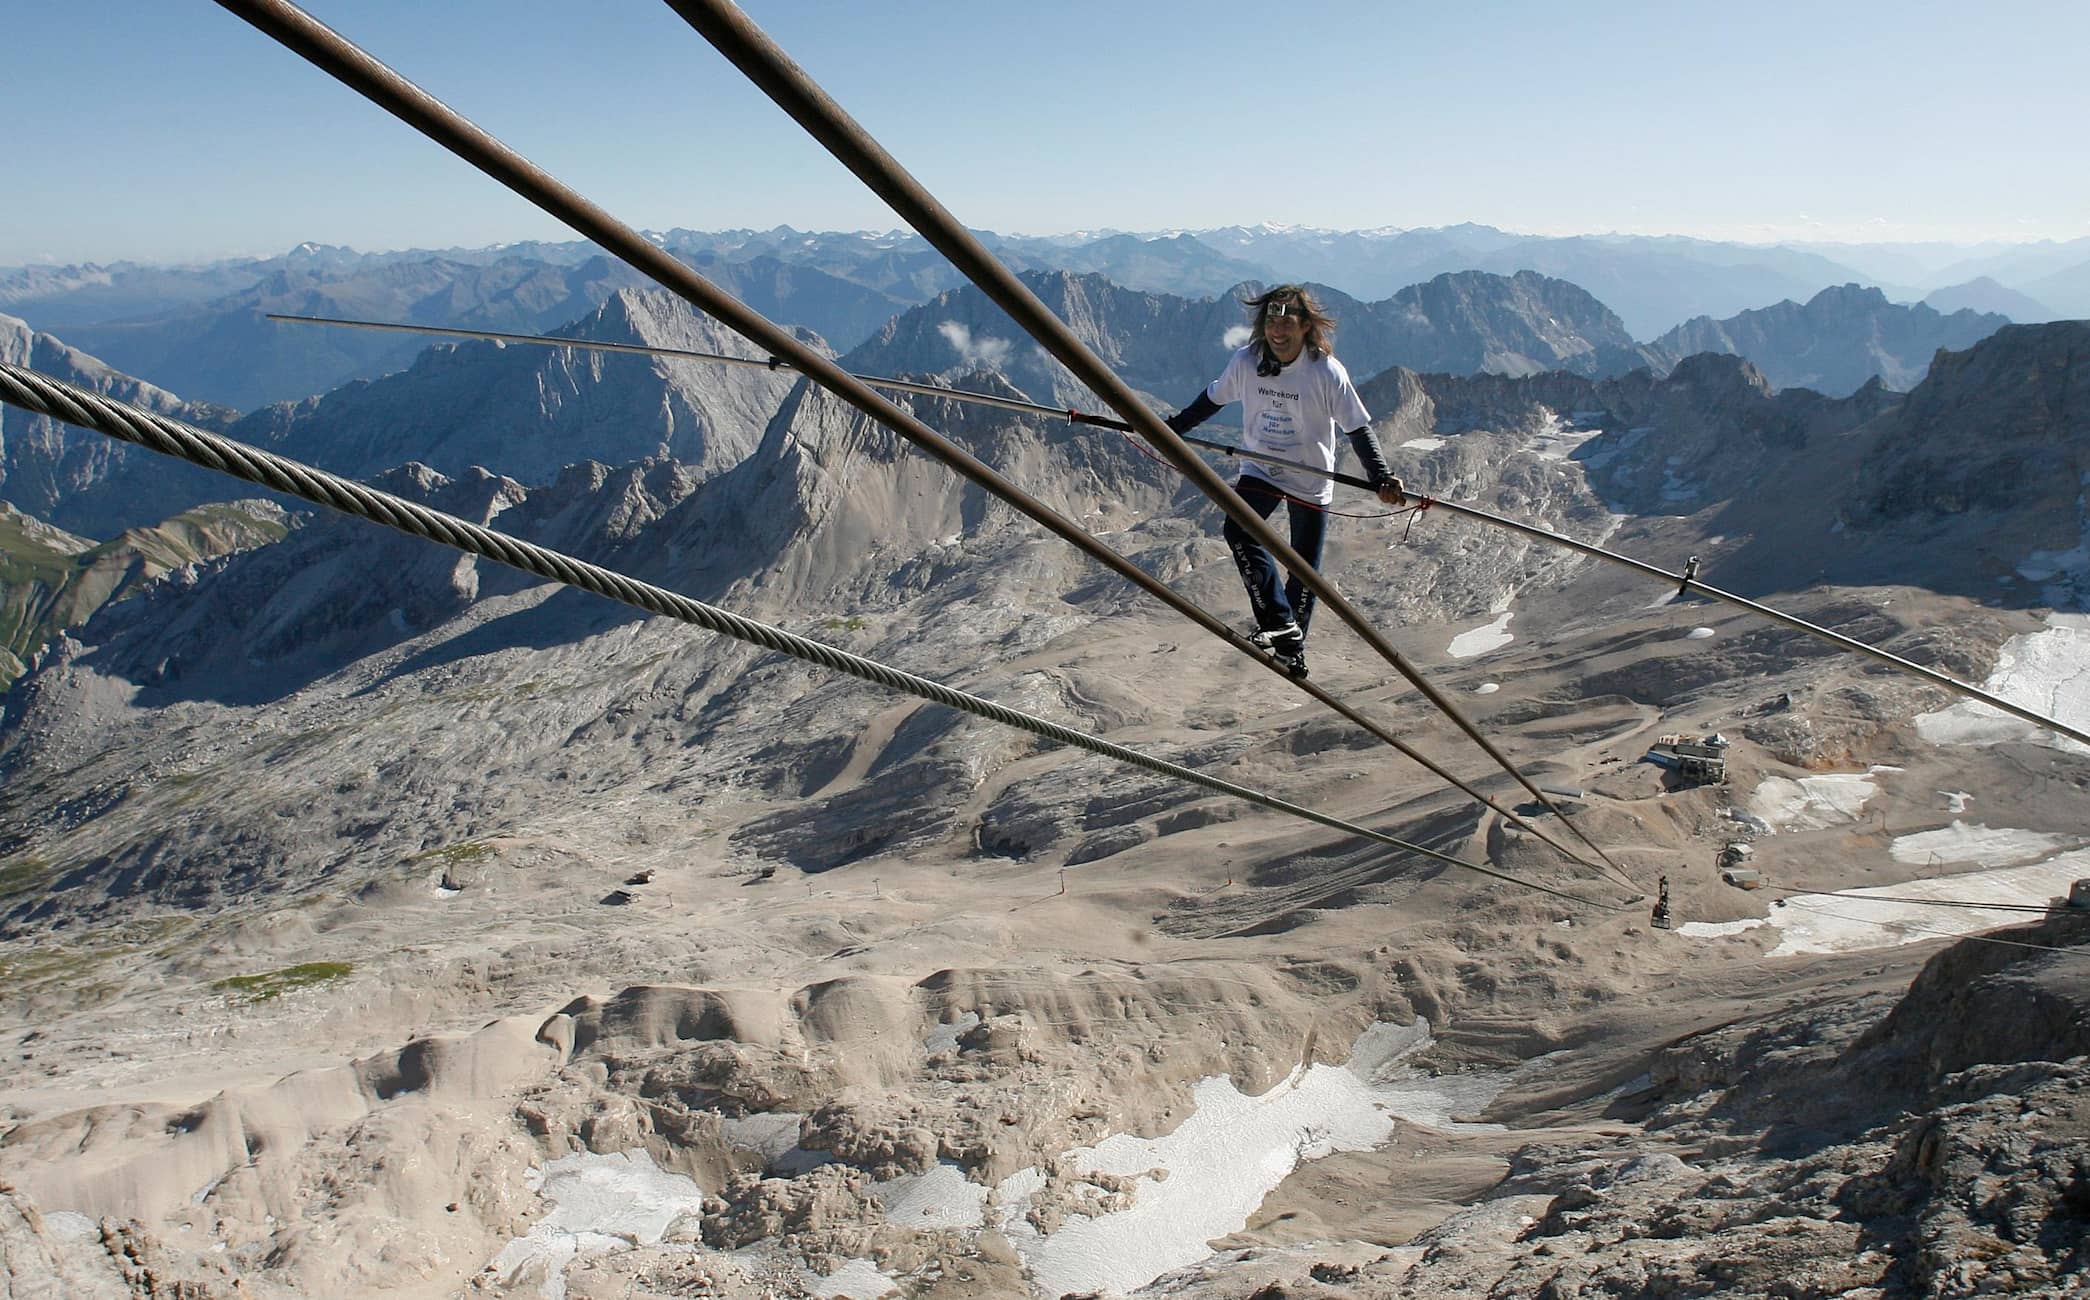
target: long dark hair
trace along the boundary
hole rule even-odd
[[[1298,284],[1281,284],[1268,289],[1259,295],[1242,299],[1242,305],[1255,311],[1251,340],[1262,355],[1267,356],[1266,324],[1270,305],[1275,302],[1296,302],[1304,314],[1304,347],[1318,356],[1331,355],[1336,325],[1335,319],[1324,311],[1307,288]]]

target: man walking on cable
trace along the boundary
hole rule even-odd
[[[1331,351],[1335,324],[1303,286],[1286,283],[1242,303],[1256,312],[1250,342],[1232,355],[1224,371],[1193,402],[1165,422],[1178,435],[1197,427],[1229,402],[1242,402],[1243,448],[1334,472],[1337,454],[1336,433],[1345,433],[1379,499],[1392,506],[1405,502],[1404,486],[1390,471],[1348,373]],[[1277,561],[1269,550],[1228,517],[1222,530],[1245,584],[1257,626],[1249,638],[1296,678],[1307,676],[1304,643],[1316,598],[1293,573],[1280,587]],[[1265,520],[1281,501],[1289,506],[1290,546],[1312,567],[1320,567],[1328,505],[1333,501],[1333,479],[1247,460],[1235,491]]]

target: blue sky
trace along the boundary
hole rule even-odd
[[[1263,221],[1342,228],[1435,226],[1470,220],[1541,234],[1623,231],[1749,240],[2071,239],[2090,235],[2089,6],[2077,0],[1970,5],[1858,0],[1800,3],[1243,3],[746,0],[744,9],[967,224],[1008,232],[1191,228]],[[0,263],[186,259],[282,251],[305,239],[379,250],[571,237],[566,231],[207,0],[6,0],[0,105],[16,167],[0,195]],[[311,11],[633,226],[888,228],[900,223],[663,5],[646,0],[310,0]]]

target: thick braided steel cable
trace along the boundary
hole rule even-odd
[[[949,468],[981,486],[1285,680],[1293,680],[1239,634],[1020,488],[666,252],[287,0],[218,0],[219,4],[532,203],[776,356],[789,358],[795,367],[860,411],[896,432]],[[1593,866],[1514,813],[1453,776],[1318,688],[1298,681],[1299,688],[1573,860]],[[1613,879],[1632,892],[1640,888],[1620,873]]]
[[[302,464],[87,391],[24,367],[0,362],[0,401],[417,536],[545,578],[1052,740],[1489,877],[1603,910],[1620,908],[1485,867],[1134,750],[718,608]]]
[[[439,336],[461,337],[638,355],[656,355],[766,369],[791,368],[785,363],[659,346],[569,340],[553,336],[278,314],[270,314],[267,319],[298,323],[331,325]],[[1587,866],[1594,865],[1515,812],[1469,784],[1321,687],[1283,674],[1288,682],[1473,799],[1569,859]],[[1117,423],[1073,411],[1063,411],[1020,400],[860,374],[852,377],[872,387],[890,387],[913,394],[963,401],[979,401],[1020,412],[1109,425]],[[1207,630],[1233,642],[1246,643],[1244,638],[1194,605],[1161,588],[1160,598]],[[1257,654],[1257,661],[1269,667],[1269,661]],[[1639,886],[1623,881],[1636,892]]]
[[[665,0],[679,15],[902,217],[1081,382],[1098,395],[1237,524],[1273,553],[1280,563],[1536,799],[1562,821],[1624,881],[1623,869],[1366,619],[1342,594],[1310,565],[1209,466],[1136,397],[1132,390],[1007,268],[730,0]]]

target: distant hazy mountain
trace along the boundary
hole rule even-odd
[[[1481,257],[1514,245],[1524,238],[1486,226],[1468,223],[1444,228],[1409,230],[1390,229],[1346,232],[1270,225],[1236,226],[1193,232],[1195,238],[1229,257],[1261,267],[1264,282],[1307,281],[1331,285],[1359,298],[1378,298],[1446,271],[1476,268]]]
[[[428,343],[426,337],[272,322],[265,315],[279,313],[522,332],[543,332],[594,311],[617,289],[647,286],[650,281],[585,243],[549,246],[552,256],[361,255],[347,250],[305,245],[286,258],[153,275],[138,267],[124,272],[113,290],[97,267],[0,277],[0,297],[21,297],[42,328],[67,318],[67,341],[163,387],[242,409],[324,393],[354,378],[374,378],[405,368]],[[775,321],[804,327],[849,347],[921,297],[904,268],[881,268],[872,260],[836,259],[863,278],[846,278],[802,261],[785,261],[749,243],[736,259],[699,247],[683,254],[702,274]],[[861,280],[893,280],[898,295]]]
[[[1240,320],[1241,310],[1228,299],[1191,299],[1124,288],[1100,275],[1029,271],[1021,276],[1028,287],[1133,388],[1166,401],[1184,402],[1217,372],[1227,353],[1224,336]],[[842,360],[846,369],[884,375],[938,375],[997,371],[1030,400],[1053,406],[1098,407],[1098,401],[980,291],[968,285],[900,315]]]
[[[1962,283],[1937,289],[1924,297],[1923,303],[1942,313],[1948,314],[1962,310],[2006,316],[2014,323],[2036,323],[2054,319],[2057,315],[2051,308],[1986,276],[1982,276]]]
[[[1594,236],[1557,239],[1530,239],[1477,260],[1478,268],[1506,273],[1528,268],[1578,284],[1616,311],[1635,336],[1645,338],[1676,323],[1700,315],[1722,316],[1767,301],[1810,296],[1827,285],[1865,278],[1818,255],[1778,248],[1729,244],[1676,237]]]
[[[153,524],[195,504],[240,496],[239,485],[221,475],[169,459],[94,432],[79,430],[11,405],[0,405],[0,500],[66,531],[92,538],[110,538],[126,529]],[[205,428],[222,429],[237,413],[205,403],[192,403],[115,369],[47,334],[32,332],[23,321],[0,315],[0,360],[35,369],[58,379]]]
[[[1987,275],[2006,285],[2023,290],[2031,283],[2090,263],[2090,236],[2066,241],[2043,240],[2020,244],[1986,245],[1969,250],[1966,256],[1942,268],[1937,274],[1940,283],[1953,283]]]
[[[531,486],[553,480],[565,466],[586,460],[621,463],[657,456],[671,457],[703,476],[736,462],[751,450],[795,379],[793,375],[687,360],[474,341],[429,348],[408,370],[369,382],[350,383],[321,398],[266,408],[238,422],[230,435],[351,477],[365,477],[414,461],[455,478],[479,466]],[[563,333],[580,338],[754,357],[765,357],[726,328],[662,291],[623,290]]]
[[[2060,314],[2069,319],[2090,319],[2090,256],[2082,262],[2018,284],[2020,289],[2040,302],[2049,304]]]
[[[25,267],[0,273],[0,311],[35,322],[36,328],[49,331],[112,320],[192,309],[251,286],[261,275],[252,262],[240,261],[197,267],[163,267],[127,262],[49,267]]]
[[[1323,285],[1319,295],[1339,321],[1336,352],[1359,380],[1395,364],[1423,370],[1525,374],[1557,368],[1592,374],[1619,373],[1660,359],[1637,348],[1615,314],[1573,285],[1527,272],[1513,277],[1465,272],[1443,275],[1380,302],[1364,303]],[[1230,350],[1244,341],[1244,311],[1232,291],[1218,298],[1191,298],[1128,289],[1099,276],[1057,272],[1025,274],[1025,283],[1133,387],[1172,407],[1185,403],[1217,374]],[[938,374],[995,369],[1036,402],[1094,408],[1097,399],[1037,347],[982,292],[967,286],[908,311],[843,359],[848,368],[882,374]]]
[[[181,391],[242,409],[323,393],[353,378],[372,378],[402,368],[429,343],[425,337],[269,321],[271,312],[535,333],[580,317],[620,287],[636,286],[642,278],[618,262],[600,256],[567,268],[512,257],[480,265],[440,259],[381,261],[344,270],[331,266],[276,270],[254,285],[198,309],[153,318],[75,327],[68,338],[119,368]]]
[[[1041,263],[1076,272],[1095,272],[1126,288],[1194,297],[1216,297],[1246,280],[1269,278],[1267,269],[1260,263],[1227,257],[1192,235],[1152,238],[1121,234],[1051,251],[1050,257],[1032,253]]]
[[[1961,310],[1945,316],[1924,303],[1908,306],[1890,303],[1879,289],[1848,284],[1820,291],[1803,305],[1790,300],[1719,321],[1703,317],[1689,321],[1655,340],[1651,346],[1675,358],[1708,352],[1742,355],[1757,365],[1777,389],[1804,387],[1835,396],[1850,394],[1877,376],[1894,390],[1906,391],[1920,380],[1938,348],[1966,348],[2010,322],[2003,316]]]
[[[964,282],[957,270],[923,238],[911,232],[803,232],[784,225],[765,231],[703,232],[673,229],[659,237],[663,247],[688,260],[706,254],[722,261],[745,262],[767,257],[795,266],[810,266],[913,304]],[[991,248],[1000,243],[993,235],[980,232]]]
[[[773,321],[808,328],[839,349],[851,348],[871,335],[891,317],[921,300],[910,292],[903,297],[808,265],[794,265],[766,253],[744,261],[729,261],[715,253],[701,252],[685,258],[704,276]]]

